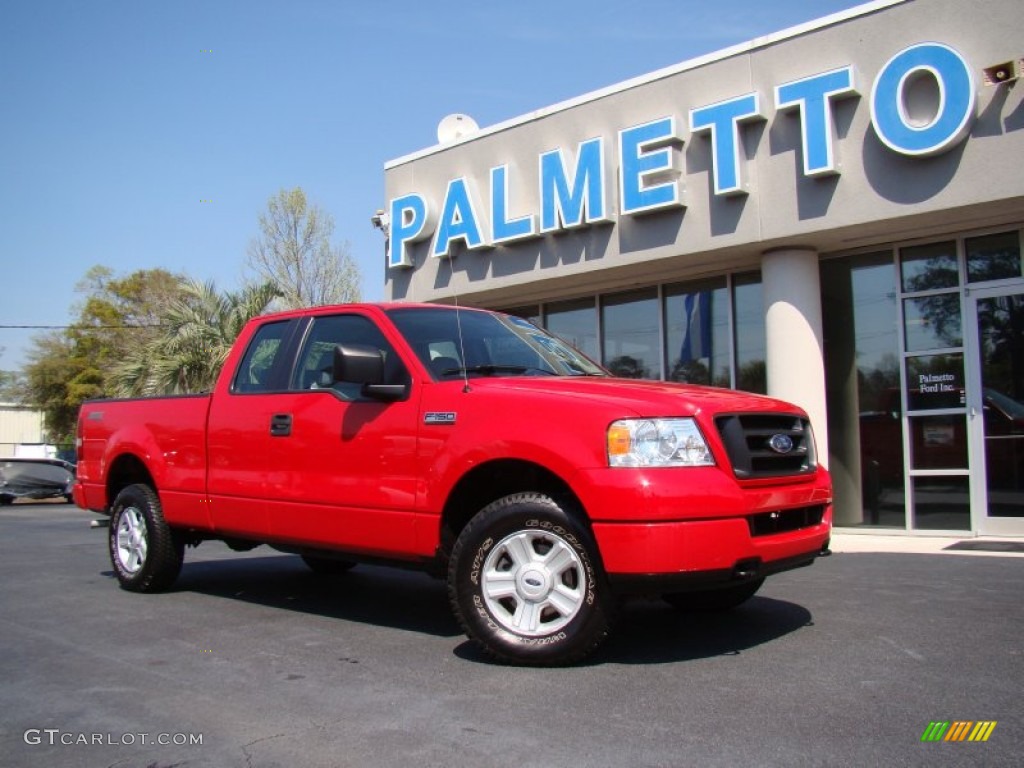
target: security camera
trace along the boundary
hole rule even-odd
[[[995,86],[1003,83],[1012,82],[1018,79],[1024,66],[1022,60],[1012,60],[984,68],[983,72],[986,85]]]
[[[378,210],[370,219],[373,227],[381,230],[386,235],[388,234],[390,222],[390,217],[388,213],[383,210]]]

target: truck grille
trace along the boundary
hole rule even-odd
[[[715,422],[733,467],[734,474],[741,479],[755,479],[804,475],[813,473],[816,468],[812,437],[808,420],[788,414],[733,414],[716,417]]]
[[[818,525],[822,522],[825,506],[809,507],[768,512],[749,516],[748,521],[751,535],[755,537],[794,531]]]

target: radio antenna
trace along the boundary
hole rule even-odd
[[[463,392],[468,394],[471,390],[469,382],[461,318],[461,311],[456,285],[455,287],[454,255],[448,256],[450,271],[451,287],[455,305],[460,357],[461,357],[461,369],[464,381]]]

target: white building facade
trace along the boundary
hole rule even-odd
[[[1017,80],[1024,55],[1024,23],[1017,0],[882,0],[602,90],[386,164],[387,294],[391,300],[459,302],[518,313],[557,333],[620,375],[736,387],[788,399],[808,410],[836,485],[836,525],[876,530],[1024,535],[1024,269],[1020,253],[1024,217],[1024,86]]]

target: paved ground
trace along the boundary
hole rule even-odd
[[[657,600],[630,605],[610,643],[586,666],[551,671],[490,665],[464,640],[448,612],[443,585],[419,574],[363,566],[333,582],[315,579],[298,560],[262,548],[240,556],[215,543],[190,551],[177,590],[163,595],[133,595],[117,588],[105,555],[104,530],[89,530],[89,515],[62,504],[20,504],[0,510],[0,760],[3,766],[273,767],[322,766],[616,766],[1019,765],[1024,745],[1024,618],[1021,607],[1024,557],[851,551],[869,546],[864,536],[836,536],[837,554],[806,569],[775,576],[753,600],[730,615],[698,619],[681,617]],[[997,725],[986,743],[921,743],[921,734],[933,720],[994,720]],[[202,745],[142,744],[146,741],[202,738]],[[904,539],[904,549],[924,546]]]

